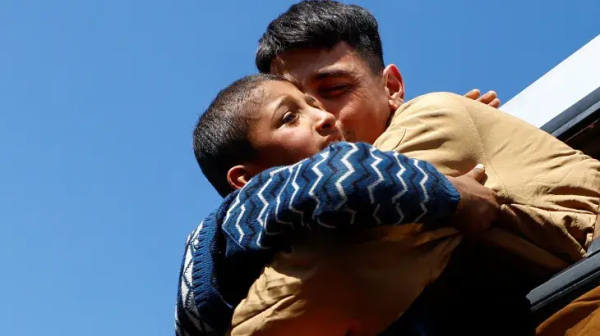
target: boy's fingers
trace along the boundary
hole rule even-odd
[[[464,96],[490,106],[493,107],[498,108],[500,105],[500,101],[496,92],[492,90],[485,93],[485,94],[481,95],[481,91],[478,89],[473,89],[466,93]]]
[[[488,91],[488,92],[481,96],[478,100],[483,103],[485,104],[489,104],[490,103],[495,99],[497,98],[497,93],[494,91]]]
[[[476,89],[472,89],[474,90],[471,90],[465,94],[465,97],[475,100],[479,97],[481,93],[480,90]]]
[[[493,107],[498,108],[500,105],[500,100],[497,98],[495,98],[492,102],[488,103],[488,105]]]

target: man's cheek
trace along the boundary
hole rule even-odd
[[[345,141],[348,142],[356,142],[356,134],[354,130],[343,130],[344,138]]]
[[[326,99],[327,100],[322,100],[321,104],[325,110],[331,113],[339,119],[344,117],[344,115],[348,109],[349,106],[352,105],[352,100],[350,94],[346,94],[344,95],[340,95]]]

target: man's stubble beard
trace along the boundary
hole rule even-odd
[[[356,142],[356,135],[354,131],[350,130],[343,132],[344,136],[344,140],[347,142]]]

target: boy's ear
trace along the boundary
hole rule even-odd
[[[383,74],[384,83],[385,87],[388,97],[388,104],[392,112],[396,111],[404,101],[404,86],[403,79],[396,65],[390,64],[384,69]]]
[[[253,175],[246,166],[242,165],[238,165],[233,167],[228,171],[227,175],[227,179],[230,186],[235,190],[243,188],[249,181]]]

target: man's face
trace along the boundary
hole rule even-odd
[[[392,109],[390,103],[390,95],[387,89],[385,76],[374,74],[366,62],[346,43],[342,42],[330,50],[318,49],[290,50],[279,55],[272,61],[271,72],[283,76],[295,84],[299,89],[318,100],[324,109],[334,114],[339,121],[346,141],[358,141],[372,143],[384,132]]]

